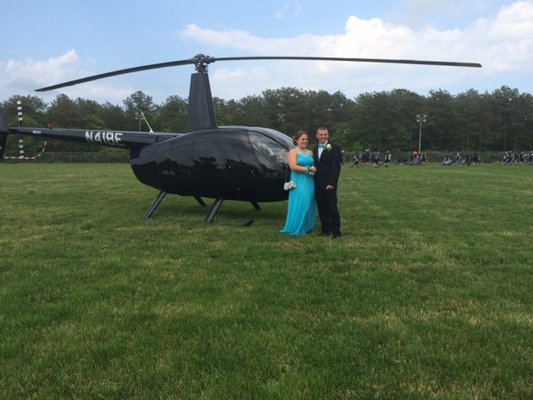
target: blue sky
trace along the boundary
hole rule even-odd
[[[192,66],[149,71],[87,83],[47,93],[36,93],[33,89],[86,76],[135,66],[190,58],[199,53],[220,57],[280,55],[415,59],[477,62],[483,64],[483,69],[373,64],[317,62],[239,62],[213,63],[209,68],[213,96],[229,99],[238,99],[270,89],[293,87],[306,90],[340,91],[352,99],[361,93],[403,88],[425,95],[431,90],[446,90],[453,94],[472,89],[489,92],[506,85],[524,92],[533,93],[531,67],[533,63],[533,0],[420,0],[340,1],[280,0],[253,2],[249,0],[204,1],[74,0],[0,0],[2,19],[0,26],[0,102],[14,95],[37,95],[49,103],[59,94],[117,104],[136,91],[141,90],[160,104],[172,95],[188,96],[189,77],[194,70]]]

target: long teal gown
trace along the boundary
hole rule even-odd
[[[290,179],[296,183],[296,187],[289,192],[288,207],[286,222],[284,227],[281,232],[290,235],[304,235],[312,231],[316,222],[316,206],[314,194],[315,189],[314,182],[314,177],[305,173],[292,171]],[[311,153],[307,154],[297,153],[297,165],[305,167],[309,167],[313,165],[314,161]]]

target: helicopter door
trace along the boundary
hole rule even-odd
[[[193,153],[194,149],[192,141],[190,137],[185,136],[172,139],[171,145],[171,150],[167,153],[158,166],[160,182],[163,187],[170,193],[182,195],[189,195],[193,192],[195,183],[194,176],[194,172]]]
[[[224,170],[224,161],[219,148],[220,133],[211,131],[194,134],[195,140],[193,143],[194,151],[194,175],[196,179],[194,184],[195,190],[194,195],[216,198],[227,193],[231,187],[229,180]]]
[[[247,131],[240,130],[238,131],[231,131],[219,132],[219,138],[218,147],[223,158],[225,170],[231,184],[234,199],[253,199],[259,188],[259,173],[260,173],[258,161],[251,145],[249,135]]]

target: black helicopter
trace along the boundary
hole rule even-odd
[[[38,89],[38,93],[108,77],[147,70],[193,64],[196,70],[191,76],[188,106],[186,131],[182,133],[164,133],[160,132],[144,133],[129,131],[107,131],[87,129],[66,129],[6,127],[0,112],[0,159],[3,158],[7,134],[28,135],[82,142],[130,150],[130,163],[134,173],[141,182],[158,190],[159,194],[144,214],[144,218],[150,218],[167,193],[193,197],[203,206],[207,206],[202,198],[214,198],[215,200],[204,221],[211,224],[224,200],[250,201],[256,210],[260,210],[259,203],[286,200],[289,193],[282,188],[288,172],[287,153],[293,146],[292,140],[285,134],[269,128],[240,126],[217,126],[207,70],[208,64],[219,61],[264,60],[305,60],[367,62],[466,67],[482,67],[478,63],[385,59],[281,56],[216,58],[199,54],[189,59],[147,65],[104,73]]]

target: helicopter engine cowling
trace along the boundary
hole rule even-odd
[[[161,191],[181,195],[258,202],[268,202],[286,200],[288,195],[283,186],[288,167],[287,162],[287,153],[293,146],[291,139],[277,131],[265,128],[236,127],[224,127],[195,131],[135,150],[130,153],[130,163],[135,174],[140,181]]]

